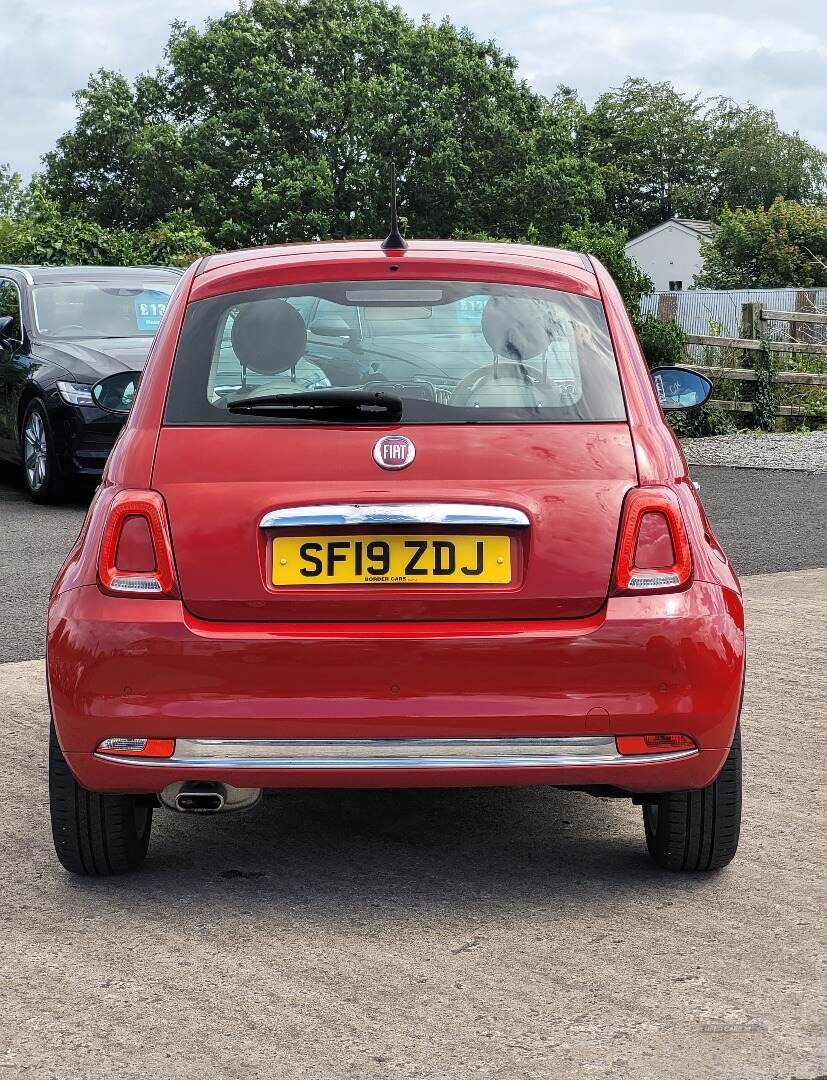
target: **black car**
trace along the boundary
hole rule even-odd
[[[0,458],[22,465],[28,491],[35,502],[52,502],[80,480],[97,481],[126,414],[104,409],[100,391],[92,391],[104,378],[141,370],[164,311],[181,271],[158,267],[78,267],[0,266]]]

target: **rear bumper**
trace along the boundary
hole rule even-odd
[[[682,594],[612,598],[600,613],[587,619],[554,622],[326,624],[208,623],[190,616],[179,602],[105,597],[94,587],[81,587],[55,597],[49,610],[48,673],[53,715],[60,743],[77,780],[90,789],[155,792],[178,780],[209,779],[240,787],[341,786],[448,786],[543,783],[565,786],[608,785],[639,792],[703,786],[715,778],[725,759],[739,711],[744,655],[743,615],[739,596],[715,585],[697,581]],[[94,755],[99,741],[110,736],[177,738],[176,758],[162,764],[113,761]],[[674,731],[692,736],[699,751],[620,760],[608,750],[615,735]],[[204,740],[232,741],[234,752],[199,755],[184,751]],[[520,740],[541,740],[542,753],[513,752]],[[605,752],[570,754],[575,743],[597,749],[600,738]],[[439,740],[437,751],[415,752],[424,740]],[[314,758],[308,740],[331,748]],[[565,738],[565,752],[550,752],[552,742]],[[366,740],[381,748],[365,761]],[[238,745],[254,748],[239,762]]]

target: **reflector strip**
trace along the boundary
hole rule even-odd
[[[656,588],[673,587],[681,584],[681,579],[676,573],[647,574],[635,573],[630,579],[627,587],[630,589],[649,589]]]
[[[144,592],[151,593],[163,591],[160,583],[157,579],[146,577],[115,577],[110,580],[108,586],[112,591]]]
[[[96,753],[105,753],[110,755],[127,756],[138,756],[148,758],[169,758],[174,754],[175,746],[175,739],[128,737],[112,737],[104,740],[98,745]]]
[[[622,755],[654,754],[696,749],[696,745],[692,739],[682,734],[648,734],[646,735],[624,736],[616,736],[616,744],[618,752]]]

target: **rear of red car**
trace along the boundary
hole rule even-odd
[[[425,243],[389,252],[367,242],[216,256],[189,270],[173,297],[133,409],[80,537],[54,587],[49,619],[49,681],[55,730],[56,841],[63,864],[84,873],[127,868],[145,851],[153,801],[184,811],[249,807],[263,789],[296,786],[435,786],[543,783],[642,798],[651,853],[664,865],[692,869],[724,865],[737,843],[736,732],[743,678],[743,618],[737,582],[708,525],[660,408],[625,311],[607,274],[585,257],[542,249]],[[67,801],[73,784],[99,808],[130,819],[120,864],[74,832]],[[674,821],[695,806],[697,836],[688,844]],[[713,803],[726,809],[714,835],[698,826],[698,811],[713,821]]]

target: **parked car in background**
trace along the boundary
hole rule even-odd
[[[153,338],[181,272],[159,267],[78,267],[0,266],[0,459],[21,464],[28,490],[34,502],[54,502],[78,481],[97,481],[126,415],[101,410],[92,393],[95,383],[117,372],[141,371]]]
[[[649,372],[616,286],[599,262],[575,253],[532,247],[422,241],[400,247],[396,240],[306,245],[213,255],[190,267],[171,300],[128,418],[78,539],[53,586],[48,617],[51,816],[56,852],[74,874],[124,873],[144,860],[154,807],[201,814],[250,809],[266,789],[296,787],[401,787],[545,784],[638,801],[650,855],[663,868],[693,872],[720,869],[737,851],[741,802],[740,710],[744,675],[744,618],[738,579],[712,531],[662,408],[697,407],[710,394],[710,382],[683,368]],[[129,382],[112,377],[112,408]]]

